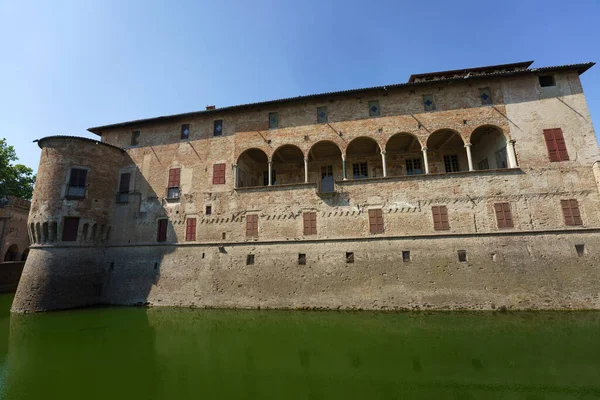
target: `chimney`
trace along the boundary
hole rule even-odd
[[[208,105],[210,106],[206,106],[206,110],[213,110],[215,109],[215,105]]]

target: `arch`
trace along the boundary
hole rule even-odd
[[[29,252],[29,248],[26,248],[23,252],[21,257],[21,261],[25,262],[27,259]]]
[[[373,177],[383,176],[383,167],[381,155],[381,145],[374,139],[367,136],[360,136],[349,142],[346,151],[346,159],[348,163],[348,174],[354,179],[361,179]]]
[[[5,254],[4,259],[5,262],[16,261],[18,256],[19,250],[17,245],[15,244],[11,244],[13,245],[9,246]]]
[[[238,157],[236,162],[237,168],[237,177],[236,188],[245,187],[268,186],[268,166],[269,158],[266,152],[259,148],[250,148],[243,151]]]
[[[502,129],[494,125],[482,125],[473,130],[470,136],[471,150],[474,168],[478,170],[495,169],[501,169],[508,168],[509,164],[507,154],[507,143],[508,137]]]
[[[304,154],[302,150],[295,145],[290,144],[286,144],[279,147],[273,152],[272,163],[272,184],[288,184],[304,182],[305,178],[304,163]]]
[[[432,173],[444,173],[464,171],[469,171],[469,163],[465,147],[466,141],[457,131],[450,129],[441,129],[432,133],[427,139],[426,144],[429,162],[429,168]]]
[[[505,137],[506,141],[512,140],[511,139],[510,134],[498,126],[493,124],[485,124],[475,127],[469,136],[469,142],[472,143],[472,139],[474,134],[478,131],[485,129],[497,130],[498,131]]]
[[[335,187],[334,182],[338,179],[345,179],[344,172],[345,168],[342,157],[343,153],[338,144],[330,140],[322,140],[313,144],[309,150],[308,155],[308,178],[309,182],[317,182],[318,192],[333,192]]]
[[[411,133],[404,132],[400,132],[391,136],[387,141],[385,145],[387,169],[388,176],[417,175],[424,173],[424,163],[422,157],[422,146],[421,142],[417,136]]]

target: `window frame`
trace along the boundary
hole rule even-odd
[[[369,117],[372,118],[380,117],[381,115],[381,109],[380,105],[379,100],[371,100],[373,101],[368,101],[368,107]],[[377,107],[376,108],[376,111],[372,111],[373,106]]]
[[[223,136],[223,120],[221,119],[219,120],[214,120],[213,125],[213,137]]]
[[[139,139],[141,135],[141,131],[140,130],[136,130],[131,132],[130,145],[131,147],[138,146],[139,146]]]
[[[269,130],[276,129],[278,129],[279,128],[278,123],[279,123],[278,116],[278,112],[270,112],[268,116],[268,122]],[[273,120],[275,121],[273,125],[273,122],[272,124]]]
[[[317,107],[317,123],[328,123],[328,110],[327,106],[319,106],[321,107]],[[320,116],[321,111],[322,112],[324,112],[325,116],[323,117]]]
[[[119,186],[117,194],[117,204],[125,204],[129,202],[129,196],[131,183],[131,179],[132,173],[130,172],[121,172],[119,176]],[[126,182],[126,186],[124,183],[124,176],[128,176]]]
[[[70,166],[69,172],[67,180],[67,184],[65,194],[65,198],[69,200],[81,200],[86,198],[88,185],[88,179],[90,170],[88,167],[74,166]],[[80,176],[73,177],[74,171],[80,171],[76,173]],[[72,184],[74,180],[79,181],[74,185]],[[81,190],[81,194],[77,193]],[[83,178],[80,177],[83,175]],[[83,183],[80,181],[83,180]]]
[[[369,178],[368,163],[369,162],[359,162],[357,163],[353,163],[352,166],[352,173],[353,179],[365,179]],[[355,170],[358,170],[358,176],[355,172]],[[363,172],[363,168],[364,166],[364,170]],[[364,176],[363,174],[364,171]]]
[[[258,236],[258,215],[256,214],[250,214],[246,215],[246,237],[253,238],[257,238]]]
[[[552,74],[548,75],[538,75],[538,82],[541,88],[550,87],[556,87],[556,79],[554,75]],[[542,81],[548,79],[548,77],[551,81],[551,84],[543,84]]]
[[[73,242],[77,241],[79,232],[78,231],[80,218],[78,217],[67,216],[63,218],[63,226],[61,238],[61,241],[66,242]],[[73,221],[73,225],[70,227],[71,222],[68,223],[67,221]]]
[[[436,110],[435,101],[433,95],[434,94],[424,94],[423,96],[422,94],[422,99],[424,110],[424,111],[428,112],[429,111],[434,111]],[[429,100],[431,101],[431,105],[426,105],[426,101],[427,101]]]
[[[168,218],[159,218],[161,219],[157,219],[157,236],[156,241],[161,243],[167,241],[168,233]]]
[[[420,158],[414,158],[410,159],[406,159],[405,161],[406,175],[419,175],[423,174],[422,161]],[[417,170],[421,172],[416,173],[413,171]],[[415,168],[415,167],[417,163],[419,168]]]
[[[481,105],[493,105],[493,99],[492,95],[491,90],[488,86],[483,88],[479,88],[479,96],[481,103]],[[482,97],[484,94],[490,98],[488,99],[483,99],[483,97]]]
[[[460,165],[459,158],[457,154],[444,154],[442,158],[443,162],[444,162],[445,172],[446,173],[460,172]],[[446,161],[446,157],[448,157],[449,161],[449,162]],[[450,166],[450,171],[448,170],[448,166]],[[454,170],[454,167],[456,167],[456,170]]]
[[[174,168],[170,168],[169,171],[167,189],[167,200],[178,200],[181,196],[180,185],[181,167],[176,167]]]
[[[189,140],[190,132],[190,124],[182,124],[181,127],[181,133],[180,140]],[[187,134],[184,134],[185,130],[187,130]]]

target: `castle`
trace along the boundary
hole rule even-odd
[[[406,83],[305,96],[178,114],[90,128],[101,140],[56,135],[37,140],[42,153],[27,227],[32,244],[12,308],[14,312],[44,311],[99,304],[255,308],[388,309],[600,309],[600,154],[579,76],[594,63],[532,68],[532,61],[509,64],[413,75]]]

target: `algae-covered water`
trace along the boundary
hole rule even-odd
[[[452,313],[301,312],[297,311],[249,311],[124,308],[78,310],[21,316],[9,314],[11,296],[1,296],[0,301],[0,399],[33,399],[333,399],[600,399],[600,312]]]

